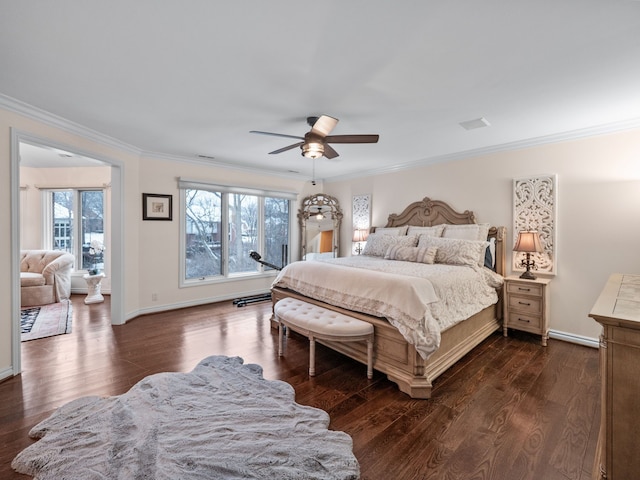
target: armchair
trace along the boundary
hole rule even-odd
[[[70,297],[71,289],[71,274],[75,257],[67,252],[51,250],[22,250],[20,262],[21,302],[22,307],[55,303]]]

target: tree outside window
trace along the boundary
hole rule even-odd
[[[262,266],[250,258],[250,251],[262,251],[264,259],[276,264],[287,263],[282,253],[287,251],[289,236],[289,200],[285,199],[235,193],[212,192],[207,190],[185,189],[184,193],[185,203],[185,280],[210,277],[242,275],[261,272]]]
[[[50,191],[50,213],[51,217],[47,223],[52,226],[50,234],[52,249],[65,251],[74,255],[76,259],[75,269],[80,270],[92,269],[94,264],[99,269],[104,269],[104,257],[102,252],[95,258],[88,253],[92,241],[100,241],[103,245],[105,241],[104,230],[104,190],[85,190],[70,189]]]

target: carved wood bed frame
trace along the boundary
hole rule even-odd
[[[441,346],[427,360],[423,359],[395,328],[384,319],[344,309],[309,298],[287,289],[276,287],[272,289],[272,301],[274,305],[279,300],[286,297],[292,297],[331,309],[373,324],[375,336],[374,347],[374,369],[386,373],[389,379],[397,384],[400,390],[414,398],[430,398],[433,382],[436,378],[495,331],[501,328],[502,312],[502,290],[498,291],[499,300],[497,304],[488,307],[464,321],[460,322],[441,333]],[[473,211],[457,212],[446,203],[426,197],[421,201],[411,203],[401,214],[391,214],[385,227],[392,227],[408,225],[417,226],[429,226],[441,224],[477,224]],[[339,343],[328,341],[321,341],[327,346],[362,363],[367,364],[367,347],[358,342],[348,343]],[[505,249],[504,242],[506,235],[506,227],[490,227],[489,236],[496,238],[496,272],[503,276],[505,272]],[[272,319],[272,327],[277,328],[277,323]]]

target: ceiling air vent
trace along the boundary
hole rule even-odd
[[[490,123],[483,117],[463,122],[459,123],[464,129],[469,130],[490,126]]]

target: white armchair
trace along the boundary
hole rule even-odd
[[[22,250],[20,264],[21,300],[22,307],[55,303],[70,297],[71,289],[71,274],[75,257],[65,251],[45,250]]]

